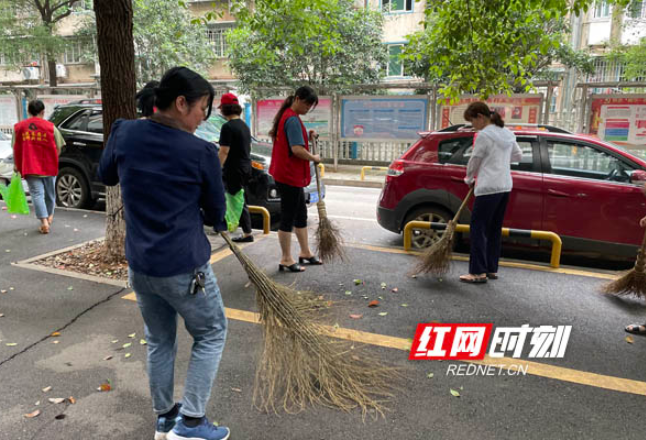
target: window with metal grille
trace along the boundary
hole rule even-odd
[[[627,16],[631,19],[635,20],[646,19],[646,2],[642,1],[632,1],[628,7],[627,12]]]
[[[593,13],[593,17],[596,18],[601,18],[610,17],[611,13],[611,9],[610,4],[606,1],[597,1],[594,8]]]
[[[64,64],[80,64],[84,62],[83,57],[86,48],[84,42],[77,40],[75,41],[69,41],[65,47],[64,58]]]
[[[226,39],[226,32],[233,28],[233,23],[227,23],[225,24],[215,24],[211,26],[207,29],[207,36],[211,45],[213,46],[216,56],[222,58],[227,56],[228,45]]]
[[[408,12],[413,10],[413,0],[382,0],[382,10],[385,12]]]
[[[386,76],[392,77],[396,76],[399,77],[404,76],[404,65],[403,60],[399,57],[403,51],[404,45],[402,44],[393,44],[388,46],[389,56],[389,60],[387,66],[386,72]]]

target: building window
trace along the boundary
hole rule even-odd
[[[209,41],[213,46],[216,56],[221,58],[226,57],[228,46],[226,39],[226,34],[229,30],[233,28],[233,23],[228,23],[224,24],[216,24],[212,26],[207,29],[207,36]]]
[[[400,57],[403,51],[404,45],[402,44],[394,44],[388,46],[389,58],[387,67],[386,76],[393,77],[399,77],[404,76],[404,66],[403,61]]]
[[[81,41],[69,41],[65,47],[64,58],[64,64],[80,64],[84,62],[83,57],[86,49],[86,45]]]
[[[609,17],[611,13],[611,9],[610,4],[606,1],[597,1],[595,4],[593,15],[594,18],[604,18]]]
[[[382,0],[382,10],[385,12],[408,12],[413,10],[413,0]]]
[[[642,19],[646,19],[646,2],[642,1],[635,1],[633,0],[630,4],[628,8],[627,14],[630,19],[638,20]]]

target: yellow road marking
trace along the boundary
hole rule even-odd
[[[613,274],[596,272],[576,269],[559,268],[555,269],[550,267],[533,264],[504,261],[500,260],[499,266],[525,269],[553,273],[581,276],[610,280],[614,279],[619,275]],[[350,247],[386,253],[413,255],[421,255],[421,252],[407,252],[402,249],[354,243],[345,243]],[[451,259],[458,261],[469,261],[469,257],[453,255]]]
[[[232,253],[231,249],[227,247],[227,248],[213,254],[210,259],[210,264],[213,264],[233,254]],[[254,236],[254,242],[245,244],[241,246],[241,250],[248,246],[259,242],[264,239],[267,235],[262,235],[258,236]]]
[[[459,361],[463,362],[484,365],[489,365],[499,368],[504,368],[516,371],[526,368],[527,374],[583,385],[620,392],[646,396],[646,382],[593,373],[541,363],[504,357],[500,358],[492,358],[487,355],[483,361]],[[327,326],[334,338],[405,351],[410,351],[411,344],[409,340],[401,338],[344,328],[335,328]],[[227,318],[250,323],[259,324],[260,320],[258,313],[237,309],[225,308]],[[136,301],[135,293],[130,293],[122,298]]]

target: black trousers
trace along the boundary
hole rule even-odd
[[[501,250],[501,241],[502,233],[501,231],[510,192],[475,197],[474,206],[470,226],[470,242],[471,248],[469,266],[469,273],[478,275],[485,273],[496,273],[498,270],[498,266]]]
[[[305,202],[304,189],[300,187],[296,187],[277,182],[275,183],[280,193],[281,216],[279,230],[285,232],[292,232],[292,228],[305,228],[307,225],[307,207]]]

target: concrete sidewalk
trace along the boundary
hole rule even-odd
[[[350,186],[359,187],[382,188],[385,180],[386,170],[382,170],[366,169],[364,180],[361,180],[361,172],[363,165],[339,165],[335,171],[333,164],[324,164],[325,170],[323,179],[326,185],[335,186]],[[384,167],[374,167],[377,168],[386,168]]]

